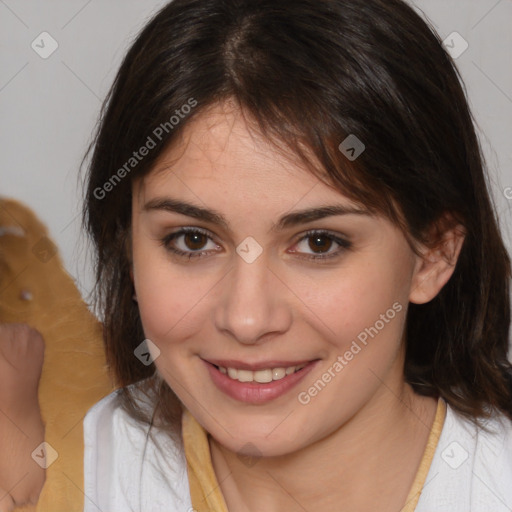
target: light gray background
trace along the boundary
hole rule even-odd
[[[0,0],[0,195],[19,199],[31,207],[49,227],[51,235],[58,245],[67,268],[83,292],[91,289],[91,272],[80,228],[80,200],[82,192],[78,176],[78,168],[94,127],[100,107],[128,45],[149,17],[164,4],[166,0]],[[414,4],[427,15],[443,39],[456,30],[469,44],[469,48],[456,61],[464,78],[489,166],[492,187],[508,248],[512,249],[512,188],[512,154],[512,0],[415,0]],[[43,59],[31,48],[31,43],[45,30],[58,42],[58,48],[48,59]]]

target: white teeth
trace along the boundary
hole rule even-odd
[[[252,371],[244,370],[238,370],[237,380],[241,382],[251,382],[254,380],[253,377],[253,373]]]
[[[286,374],[286,370],[283,368],[274,368],[272,371],[272,379],[274,380],[278,380],[283,378]]]
[[[261,370],[253,372],[253,380],[260,383],[267,383],[272,381],[273,379],[273,370],[269,369],[265,369],[267,370]]]
[[[226,374],[232,379],[241,382],[249,382],[268,383],[273,381],[280,380],[289,375],[305,367],[306,363],[298,366],[293,366],[285,368],[281,367],[277,368],[272,368],[255,371],[245,370],[233,368],[217,367],[221,373]]]

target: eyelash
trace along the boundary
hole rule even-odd
[[[311,260],[319,263],[340,256],[342,252],[346,251],[352,247],[352,243],[337,236],[329,231],[323,230],[309,230],[293,245],[297,245],[301,242],[315,236],[325,237],[339,245],[338,249],[331,253],[314,255],[312,254],[306,255],[298,253],[301,259]],[[191,252],[183,251],[172,246],[171,242],[183,235],[194,233],[204,235],[210,240],[216,243],[210,234],[206,231],[200,228],[192,227],[185,227],[177,231],[166,236],[161,240],[161,244],[167,250],[179,257],[190,260],[194,258],[201,257],[209,252],[200,250]]]

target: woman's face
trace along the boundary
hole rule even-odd
[[[189,123],[179,144],[167,150],[147,178],[135,182],[133,198],[133,277],[145,335],[159,348],[154,351],[156,368],[192,414],[218,442],[234,452],[251,451],[270,456],[291,453],[329,435],[355,415],[370,408],[377,415],[390,391],[398,393],[403,383],[403,347],[401,343],[407,307],[419,262],[400,231],[384,218],[372,216],[342,194],[323,183],[248,128],[240,112],[225,105],[213,108]]]

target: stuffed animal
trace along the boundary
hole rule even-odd
[[[103,348],[101,324],[89,310],[71,277],[64,269],[56,246],[49,236],[47,230],[31,211],[16,201],[0,198],[0,323],[26,323],[38,330],[45,339],[44,361],[39,388],[39,400],[45,431],[43,445],[34,446],[33,463],[46,466],[46,479],[37,505],[15,509],[19,511],[56,512],[81,512],[84,504],[83,481],[83,436],[82,421],[88,409],[95,403],[114,389],[106,366]]]

